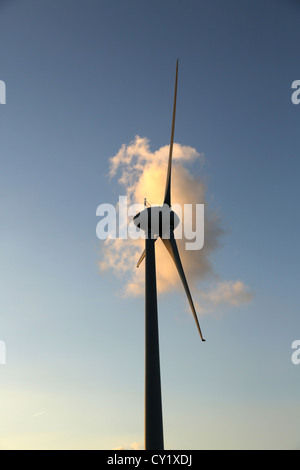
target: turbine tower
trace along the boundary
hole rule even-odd
[[[172,123],[167,175],[163,206],[146,207],[134,217],[134,223],[140,229],[144,230],[146,234],[145,243],[145,248],[137,264],[138,268],[145,257],[145,375],[145,450],[163,450],[164,448],[160,369],[157,300],[156,271],[155,262],[155,241],[160,238],[173,259],[184,288],[202,341],[204,340],[183,268],[174,235],[174,230],[179,222],[178,216],[172,211],[171,200],[171,175],[175,122],[178,74],[178,59],[177,59]]]

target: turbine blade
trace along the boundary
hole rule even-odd
[[[144,250],[137,263],[137,267],[138,269],[140,265],[144,259],[146,254],[145,250]]]
[[[175,264],[180,277],[188,299],[191,308],[196,324],[198,330],[202,341],[205,341],[202,334],[198,319],[194,305],[189,288],[185,275],[180,258],[176,241],[173,232],[170,233],[170,239],[161,239],[170,254]]]
[[[167,175],[165,193],[164,199],[164,203],[171,207],[171,170],[172,160],[173,144],[174,140],[175,120],[176,108],[177,92],[178,70],[178,60],[177,58],[176,69],[175,85],[174,98],[173,111],[172,124],[169,154],[168,166]]]
[[[139,259],[137,263],[137,267],[138,269],[140,265],[144,259],[146,254],[145,250],[144,250]],[[154,239],[154,242],[156,242],[158,238],[158,237]]]

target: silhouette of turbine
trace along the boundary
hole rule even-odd
[[[171,207],[171,175],[175,122],[177,90],[178,74],[178,60],[177,58],[172,124],[166,185],[163,206],[151,206],[138,213],[133,219],[136,226],[146,232],[145,249],[138,261],[137,268],[145,258],[145,371],[145,450],[164,450],[162,406],[159,351],[156,274],[155,259],[155,241],[160,238],[173,259],[184,288],[202,341],[204,340],[180,258],[174,235],[174,231],[180,220]]]

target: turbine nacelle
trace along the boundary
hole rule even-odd
[[[152,206],[143,210],[134,216],[133,221],[136,226],[140,229],[151,235],[153,239],[155,235],[159,235],[161,238],[168,239],[170,238],[171,234],[178,225],[180,221],[179,217],[177,215],[171,208],[168,204],[165,204],[161,206]]]

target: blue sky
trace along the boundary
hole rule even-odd
[[[96,207],[103,202],[115,204],[121,191],[116,179],[108,179],[109,159],[138,135],[148,138],[153,152],[169,143],[175,63],[178,56],[180,63],[175,142],[193,147],[205,155],[205,165],[196,161],[188,166],[191,174],[206,181],[208,205],[220,213],[225,232],[219,248],[212,255],[213,267],[221,280],[240,279],[252,290],[253,301],[236,307],[225,305],[200,318],[207,342],[201,345],[191,316],[186,311],[183,290],[159,297],[159,306],[165,445],[169,449],[299,448],[299,405],[300,367],[291,364],[292,342],[299,338],[299,139],[300,107],[291,103],[291,83],[300,78],[299,45],[299,2],[278,0],[141,1],[13,0],[0,2],[0,80],[6,81],[6,104],[0,106],[1,166],[0,178],[1,262],[0,339],[7,344],[7,365],[0,365],[0,448],[86,448],[109,449],[143,442],[144,344],[144,297],[124,299],[119,295],[126,279],[98,270],[103,248],[96,236]]]

